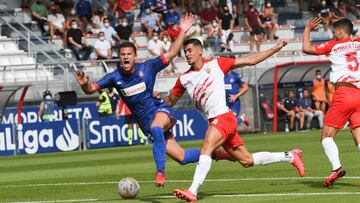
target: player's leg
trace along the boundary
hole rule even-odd
[[[360,107],[359,105],[360,101],[358,101],[358,103],[356,111],[352,113],[349,120],[350,120],[350,127],[353,138],[354,141],[359,151],[360,151]]]
[[[143,144],[144,144],[144,138],[145,136],[141,129],[138,125],[139,124],[136,124],[137,132],[139,136],[140,140],[140,143]]]
[[[191,163],[197,163],[199,160],[200,153],[200,149],[196,148],[186,149],[184,149],[178,144],[173,136],[169,136],[166,141],[166,151],[167,155],[177,162],[182,165],[185,165]],[[227,153],[223,151],[219,150],[215,150],[211,155],[212,159],[219,160],[226,160],[235,161],[233,157],[232,157]]]
[[[302,154],[301,150],[297,149],[285,152],[257,152],[252,154],[248,151],[240,137],[236,134],[233,138],[228,140],[230,141],[225,142],[223,146],[224,146],[225,150],[235,158],[236,158],[238,162],[246,168],[258,165],[264,165],[281,162],[288,162],[295,166],[298,171],[300,176],[304,176],[304,165],[302,161]]]
[[[192,184],[189,189],[184,191],[177,189],[174,190],[174,194],[179,198],[185,199],[188,201],[196,201],[198,191],[200,187],[204,181],[207,175],[210,170],[212,161],[211,156],[212,152],[222,145],[224,141],[224,137],[220,132],[215,126],[210,125],[205,135],[205,137],[201,147],[199,161],[196,168],[194,175]]]
[[[156,185],[159,186],[164,186],[165,182],[165,172],[166,150],[166,146],[164,134],[164,129],[166,129],[170,128],[170,119],[168,115],[166,113],[162,112],[157,112],[155,115],[150,127],[150,131],[153,138],[153,144],[152,148],[154,159],[156,163],[157,172],[156,173]]]
[[[133,127],[132,123],[127,123],[128,133],[127,131],[128,139],[128,144],[131,145],[132,145],[133,137]]]
[[[322,131],[321,142],[325,153],[332,166],[332,171],[328,177],[324,180],[323,184],[325,187],[332,186],[337,179],[345,175],[346,173],[342,168],[340,161],[338,148],[334,140],[334,138],[339,129],[340,129],[345,125],[351,114],[357,105],[352,101],[358,101],[354,97],[357,94],[353,94],[351,90],[352,88],[340,88],[335,91],[333,99],[332,104],[325,117],[324,122],[324,126]],[[347,99],[349,98],[353,98],[355,99]]]
[[[250,40],[249,45],[250,52],[253,52],[254,48],[255,38],[254,30],[250,33],[249,42]]]

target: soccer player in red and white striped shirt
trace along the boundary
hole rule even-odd
[[[202,59],[203,50],[201,42],[196,39],[191,39],[184,42],[184,49],[186,58],[190,66],[189,70],[180,76],[177,81],[169,96],[163,99],[169,106],[173,106],[186,90],[196,107],[210,123],[206,133],[200,152],[200,156],[191,187],[187,190],[174,189],[174,193],[177,197],[182,198],[188,201],[197,201],[197,193],[211,167],[211,153],[222,145],[224,149],[241,164],[245,167],[250,167],[256,165],[262,165],[279,162],[288,162],[293,164],[299,172],[300,176],[304,176],[304,167],[301,158],[302,154],[299,149],[283,152],[272,153],[268,152],[249,153],[246,148],[243,141],[237,133],[237,119],[226,104],[224,78],[224,74],[228,73],[231,69],[243,67],[249,65],[254,65],[264,60],[280,50],[287,45],[287,41],[281,41],[271,49],[244,57],[235,59],[233,58],[226,58]]]
[[[312,45],[310,41],[310,31],[317,28],[321,21],[318,17],[310,20],[305,28],[303,42],[303,51],[308,54],[319,55],[326,54],[331,63],[330,81],[335,84],[335,91],[332,102],[324,120],[324,127],[322,133],[322,144],[325,152],[332,166],[332,173],[324,180],[323,185],[326,187],[332,186],[337,179],[346,175],[346,173],[341,166],[339,156],[339,151],[336,144],[333,139],[338,131],[349,121],[350,123],[350,129],[355,143],[360,151],[360,72],[359,68],[360,54],[360,38],[355,39],[352,37],[353,25],[351,21],[345,18],[338,21],[333,24],[334,39],[321,44]]]

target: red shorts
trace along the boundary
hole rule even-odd
[[[337,88],[334,94],[332,102],[324,120],[324,125],[330,126],[336,128],[343,128],[347,121],[351,122],[350,123],[350,130],[360,126],[360,89],[356,88],[345,87]]]
[[[232,151],[236,148],[240,146],[244,145],[244,141],[242,140],[237,132],[237,119],[231,111],[228,112],[220,115],[210,119],[209,120],[210,125],[215,127],[222,135],[225,141],[224,142],[222,146],[228,153]]]

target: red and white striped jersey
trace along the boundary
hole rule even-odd
[[[348,82],[353,84],[360,89],[360,72],[359,68],[360,58],[360,38],[353,40],[350,38],[346,38],[338,41],[332,40],[321,44],[315,45],[316,49],[316,54],[320,55],[325,53],[331,62],[331,67],[332,69],[330,73],[330,81],[335,83],[338,82]]]
[[[203,59],[204,65],[198,70],[192,70],[191,68],[186,72],[179,76],[175,85],[172,90],[172,94],[176,96],[181,96],[186,90],[196,107],[203,115],[207,119],[213,118],[219,115],[226,113],[230,111],[226,104],[225,92],[224,75],[230,71],[232,66],[235,64],[235,59],[231,58],[227,58],[219,57],[221,58],[209,59]]]

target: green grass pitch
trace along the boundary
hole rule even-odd
[[[117,183],[121,178],[131,176],[139,181],[141,188],[138,198],[125,202],[184,202],[173,197],[172,192],[174,188],[186,188],[190,186],[196,164],[182,166],[167,158],[167,185],[163,188],[156,188],[153,183],[155,166],[151,151],[151,145],[146,146],[121,147],[84,151],[68,152],[18,156],[14,157],[0,157],[0,202],[122,202],[117,192]],[[211,170],[199,193],[199,202],[324,202],[360,202],[360,154],[353,142],[351,135],[348,130],[339,132],[336,141],[340,150],[340,155],[343,167],[347,170],[347,177],[339,180],[332,189],[323,188],[322,183],[324,177],[328,175],[331,169],[320,143],[320,131],[315,131],[280,134],[276,136],[272,135],[250,135],[242,136],[251,152],[262,151],[284,151],[297,147],[303,150],[306,173],[304,178],[300,178],[292,164],[282,163],[245,169],[240,164],[226,161],[213,162]],[[201,141],[179,143],[185,148],[200,147]]]

